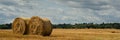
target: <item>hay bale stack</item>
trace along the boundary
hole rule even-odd
[[[52,30],[52,25],[49,19],[45,18],[41,18],[37,16],[34,16],[30,18],[25,18],[19,17],[14,20],[12,25],[12,29],[15,34],[21,34],[22,35],[27,34],[36,35],[49,36],[51,34]]]
[[[43,21],[40,17],[36,16],[34,16],[30,19],[29,24],[29,34],[36,35],[36,34],[41,35],[42,35],[43,31]]]
[[[42,18],[44,24],[43,27],[44,28],[43,32],[43,36],[49,36],[51,34],[52,30],[52,25],[49,19],[47,18]]]
[[[19,18],[16,18],[13,22],[12,27],[13,33],[22,35],[25,34],[26,26],[28,25],[26,25],[29,19],[25,18],[17,17]]]

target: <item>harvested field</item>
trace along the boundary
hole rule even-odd
[[[12,30],[0,30],[0,40],[120,40],[120,30],[114,29],[53,29],[52,34],[50,36],[42,37],[44,36],[34,35],[21,35],[13,34]]]

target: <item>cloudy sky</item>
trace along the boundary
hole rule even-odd
[[[49,18],[52,22],[53,24],[60,23],[82,23],[86,22],[88,23],[92,22],[95,23],[110,22],[120,22],[120,0],[0,0],[0,24],[6,23],[10,23],[11,22],[17,17],[27,17],[36,16],[45,17]]]

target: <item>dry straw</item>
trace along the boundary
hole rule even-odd
[[[44,28],[43,32],[43,36],[49,36],[51,34],[52,30],[52,25],[49,19],[47,18],[42,18],[44,24],[43,27]]]
[[[30,19],[29,24],[29,34],[36,35],[37,34],[42,35],[43,31],[43,21],[40,17],[36,16],[34,16]]]
[[[19,17],[14,20],[12,25],[12,29],[15,34],[22,34],[20,35],[29,34],[36,35],[49,36],[51,34],[53,27],[52,29],[52,25],[49,19],[45,18],[41,18],[37,16],[34,16],[30,18],[25,18]]]
[[[23,18],[25,22],[26,27],[25,30],[25,34],[29,34],[29,24],[30,18]]]
[[[12,27],[13,33],[17,34],[21,34],[21,35],[25,34],[26,27],[27,25],[26,24],[29,19],[19,17],[17,18],[13,21]]]

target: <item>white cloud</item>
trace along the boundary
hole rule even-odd
[[[79,22],[77,23],[90,22],[98,23],[103,22],[120,22],[119,20],[120,16],[120,14],[119,10],[120,4],[119,6],[120,1],[114,0],[116,1],[110,0],[0,0],[0,21],[1,19],[3,23],[7,23],[9,20],[9,22],[13,20],[15,18],[20,16],[27,17],[36,16],[47,17],[54,23],[72,23]]]

